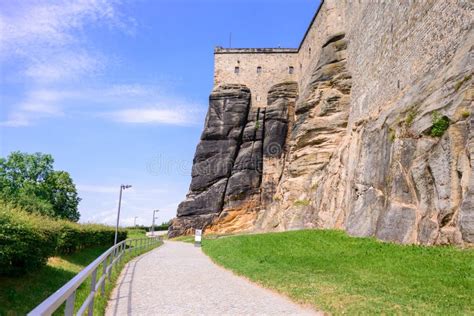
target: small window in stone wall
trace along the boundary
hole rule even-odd
[[[256,96],[256,101],[261,101],[261,96],[259,95]]]
[[[262,68],[263,67],[259,66],[257,68],[257,74],[260,74],[262,72]]]
[[[294,67],[293,66],[289,66],[288,68],[288,72],[289,74],[293,74],[294,72]]]
[[[311,46],[308,51],[309,53],[310,56],[311,54]]]
[[[236,67],[235,66],[234,71],[235,74],[239,74],[240,72],[240,67]]]

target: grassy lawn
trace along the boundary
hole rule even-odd
[[[336,314],[435,314],[458,315],[474,314],[474,249],[462,250],[451,247],[434,247],[406,246],[381,242],[368,238],[353,238],[340,231],[322,230],[298,231],[229,237],[203,241],[203,251],[217,263],[264,286],[274,289],[289,296],[296,301],[312,305],[317,309]]]
[[[53,293],[104,252],[109,247],[98,247],[83,250],[74,254],[50,258],[47,265],[39,270],[23,276],[15,277],[0,277],[0,315],[24,315]],[[112,275],[112,283],[107,282],[105,297],[97,296],[94,310],[96,315],[102,315],[105,310],[108,298],[119,275],[120,271],[127,262],[136,256],[150,250],[155,247],[150,247],[135,254],[128,254],[125,258],[114,271]],[[76,295],[76,310],[88,295],[90,287],[90,282],[88,279],[79,289]],[[63,308],[54,313],[59,315],[63,314]]]

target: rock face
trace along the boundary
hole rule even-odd
[[[235,160],[239,151],[244,134],[244,128],[250,108],[250,91],[243,85],[227,85],[221,87],[212,93],[210,97],[210,104],[201,140],[197,147],[193,162],[192,179],[189,192],[185,200],[179,205],[177,213],[178,217],[173,223],[170,232],[170,236],[185,234],[191,229],[202,228],[208,225],[221,213],[224,202],[224,198]]]
[[[219,87],[212,93],[204,130],[193,161],[192,180],[187,198],[178,207],[177,217],[172,223],[169,234],[171,237],[188,233],[195,229],[206,228],[206,232],[215,232],[224,233],[238,231],[252,230],[262,202],[262,189],[267,201],[271,202],[278,180],[275,176],[277,168],[282,173],[281,158],[283,154],[288,130],[288,112],[293,107],[297,92],[297,85],[293,82],[279,84],[272,88],[269,94],[269,105],[265,108],[250,108],[250,91],[243,85],[225,85]]]
[[[348,33],[337,32],[328,37],[320,46],[299,86],[294,81],[274,85],[268,92],[268,105],[263,108],[251,107],[249,90],[242,85],[224,85],[216,88],[211,96],[206,126],[194,159],[193,178],[187,198],[180,206],[170,231],[171,236],[187,233],[196,228],[205,228],[208,233],[254,232],[314,228],[342,229],[355,236],[372,236],[385,241],[431,245],[474,243],[474,97],[473,78],[474,30],[463,22],[470,20],[467,5],[437,1],[418,6],[389,4],[385,7],[352,7],[343,12],[353,20]],[[385,36],[383,16],[394,20],[398,15],[406,17],[407,24],[394,31],[388,26],[389,37]],[[421,24],[432,37],[426,36],[413,43],[407,34]],[[372,34],[370,45],[360,40],[358,31],[365,31],[359,34]],[[400,34],[403,41],[393,44],[394,34]],[[330,5],[326,10],[337,10],[337,5]],[[433,41],[440,38],[444,40],[434,46]],[[423,12],[421,21],[416,12]],[[395,49],[397,58],[390,58]]]

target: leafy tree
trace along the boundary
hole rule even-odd
[[[54,171],[53,166],[54,160],[51,155],[39,153],[31,154],[17,152],[13,152],[6,158],[0,158],[0,198],[4,200],[20,206],[27,211],[64,219],[75,221],[79,220],[80,215],[77,209],[80,199],[77,194],[76,188],[69,174],[64,171]]]

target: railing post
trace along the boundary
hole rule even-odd
[[[115,248],[114,251],[111,252],[110,257],[110,262],[108,272],[108,278],[110,282],[112,278],[113,263],[115,255],[114,257]]]
[[[67,316],[72,316],[74,312],[75,299],[76,291],[74,291],[67,299],[65,307],[64,315]]]
[[[107,278],[107,264],[109,256],[108,256],[104,259],[103,264],[103,274],[104,278],[103,282],[101,286],[101,294],[104,295],[105,293],[105,286]]]
[[[123,244],[120,244],[118,247],[118,257],[117,264],[120,264],[122,258],[121,254],[122,256],[122,248]]]
[[[89,304],[88,311],[88,315],[91,316],[93,315],[94,309],[95,292],[97,272],[97,267],[93,272],[91,276],[91,289],[90,293],[92,293],[93,294],[91,300],[91,301]]]

